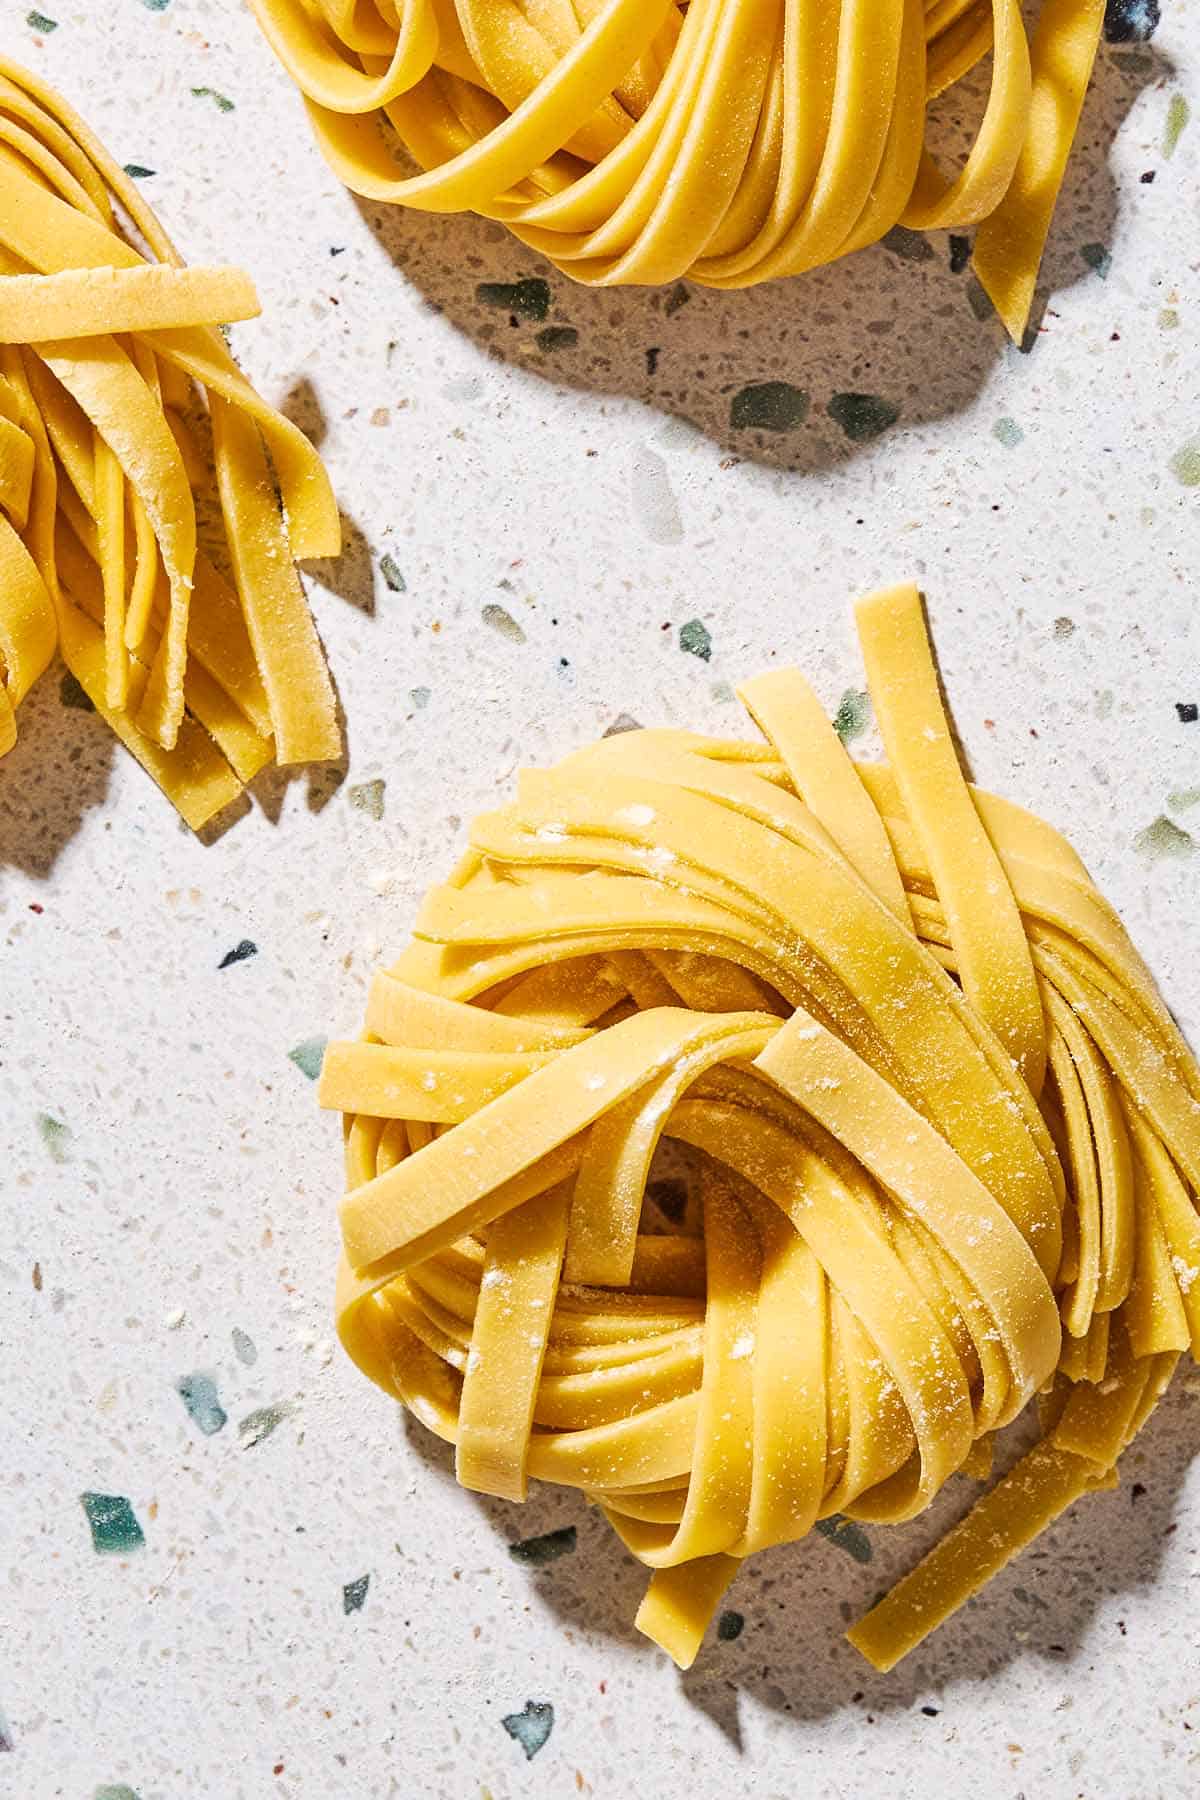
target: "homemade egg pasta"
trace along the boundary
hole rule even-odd
[[[849,1636],[878,1669],[889,1669],[1080,1495],[1115,1483],[1115,1463],[1162,1395],[1181,1352],[1200,1343],[1200,1071],[1121,925],[1066,841],[1046,823],[963,780],[914,588],[865,599],[856,616],[887,763],[853,762],[798,671],[769,672],[740,690],[761,741],[728,741],[679,730],[630,730],[521,777],[514,803],[475,820],[464,860],[423,902],[409,949],[372,983],[363,1038],[327,1047],[319,1097],[345,1114],[347,1175],[336,1305],[341,1341],[361,1369],[455,1448],[463,1485],[519,1501],[530,1478],[579,1487],[652,1573],[637,1624],[685,1667],[740,1560],[838,1513],[879,1524],[913,1518],[956,1472],[987,1477],[993,1436],[1038,1396],[1041,1439]],[[651,1176],[666,1139],[691,1178]]]
[[[1014,340],[1024,337],[1045,240],[1088,84],[1105,14],[1104,0],[1045,0],[1031,45],[1018,0],[511,0],[394,0],[394,4],[349,5],[346,0],[250,0],[261,27],[303,94],[319,146],[338,177],[363,197],[436,212],[472,211],[499,221],[576,281],[597,285],[665,283],[684,276],[710,287],[736,288],[814,268],[873,242],[899,223],[917,229],[977,226],[975,270]],[[942,168],[931,147],[930,105],[991,54],[990,90],[966,161]],[[397,143],[421,172],[407,173],[393,151]]]
[[[266,764],[323,760],[341,752],[333,691],[293,559],[338,553],[339,513],[318,455],[297,428],[262,401],[238,370],[218,327],[260,312],[253,285],[243,273],[227,268],[187,268],[133,183],[59,97],[33,75],[0,58],[0,755],[16,742],[16,708],[57,649],[88,698],[195,829],[221,811]]]

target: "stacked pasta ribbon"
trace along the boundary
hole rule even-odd
[[[685,1666],[740,1559],[837,1513],[889,1523],[920,1513],[956,1471],[987,1475],[992,1435],[1039,1397],[1041,1440],[849,1635],[878,1668],[888,1669],[1079,1495],[1113,1483],[1115,1462],[1161,1396],[1181,1352],[1200,1342],[1200,1071],[1115,915],[1059,833],[1019,808],[964,782],[943,710],[917,592],[905,587],[860,603],[857,620],[887,763],[852,762],[799,672],[767,673],[740,690],[766,741],[724,741],[674,729],[622,733],[521,779],[514,803],[474,822],[468,855],[423,904],[408,951],[372,984],[363,1039],[328,1046],[320,1099],[345,1113],[348,1182],[336,1306],[341,1339],[361,1369],[455,1448],[463,1485],[520,1500],[531,1477],[581,1488],[653,1574],[637,1623]],[[686,1207],[661,1210],[646,1186],[664,1138],[698,1170]]]
[[[685,276],[711,287],[734,288],[815,268],[883,237],[897,222],[916,229],[980,225],[973,254],[977,273],[1012,336],[1020,342],[1028,321],[1037,271],[1100,38],[1105,0],[1045,0],[1031,47],[1018,0],[551,0],[395,0],[395,4],[348,4],[346,0],[250,0],[263,30],[302,92],[321,149],[338,176],[359,195],[435,212],[472,211],[497,220],[575,279],[588,284],[661,283]],[[991,52],[988,102],[965,163],[946,174],[930,149],[929,105]],[[405,175],[379,125],[386,124],[422,173]]]
[[[57,649],[89,698],[194,829],[217,814],[265,764],[327,760],[341,751],[333,691],[293,559],[338,553],[339,515],[320,460],[298,429],[262,401],[234,364],[218,326],[259,313],[252,283],[235,269],[187,269],[133,184],[61,99],[28,72],[0,59],[0,755],[16,741],[16,708]]]

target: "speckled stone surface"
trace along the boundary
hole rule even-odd
[[[0,45],[59,84],[138,177],[190,260],[242,262],[258,281],[266,316],[234,330],[235,349],[262,390],[320,437],[348,517],[349,551],[310,585],[350,730],[346,775],[260,783],[254,811],[202,846],[53,670],[23,710],[21,743],[0,768],[1,1423],[0,1428],[0,1793],[22,1800],[573,1796],[978,1796],[980,1800],[1155,1800],[1200,1786],[1200,1382],[1182,1373],[1112,1493],[1087,1500],[891,1678],[874,1676],[840,1631],[969,1497],[962,1483],[911,1528],[867,1532],[868,1562],[823,1537],[748,1565],[695,1669],[682,1677],[630,1628],[643,1577],[598,1518],[570,1495],[540,1490],[522,1512],[456,1490],[445,1453],[359,1377],[335,1346],[330,1322],[340,1133],[313,1105],[314,1040],[356,1028],[371,966],[403,939],[421,889],[450,863],[466,816],[501,796],[519,763],[556,758],[626,713],[643,722],[729,726],[731,682],[780,660],[800,661],[833,707],[862,681],[847,603],[852,592],[911,575],[926,587],[947,688],[975,776],[1065,826],[1146,951],[1183,1026],[1200,1039],[1200,651],[1195,569],[1200,548],[1200,121],[1200,6],[1167,0],[1154,43],[1104,50],[1045,266],[1048,303],[1030,355],[1008,349],[944,234],[878,249],[800,282],[748,294],[588,293],[548,275],[495,226],[379,213],[339,190],[309,143],[300,103],[234,0],[47,1],[48,14],[6,9]],[[553,1560],[513,1560],[513,1542],[571,1526]]]

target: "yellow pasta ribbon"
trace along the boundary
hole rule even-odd
[[[853,763],[797,671],[772,672],[741,689],[764,740],[740,742],[660,729],[617,735],[521,778],[512,803],[477,820],[460,866],[427,896],[405,954],[373,979],[363,1039],[328,1046],[319,1097],[345,1114],[347,1175],[336,1305],[341,1342],[366,1374],[455,1447],[464,1485],[519,1500],[532,1478],[579,1487],[652,1573],[638,1626],[686,1667],[742,1559],[838,1513],[879,1525],[914,1517],[959,1473],[990,1479],[994,1435],[1041,1395],[1043,1438],[849,1634],[876,1667],[889,1669],[1073,1501],[1115,1482],[1115,1463],[1162,1393],[1180,1353],[1200,1345],[1200,1071],[1121,926],[1067,843],[1044,822],[964,781],[940,695],[919,594],[902,586],[859,603],[858,627],[888,763]],[[663,1208],[654,1176],[667,1155],[683,1173],[687,1204]]]
[[[1012,337],[1024,336],[1040,260],[1090,75],[1103,18],[1104,0],[1046,0],[1031,49],[1018,0],[574,0],[403,0],[370,15],[339,0],[250,0],[262,30],[304,95],[318,144],[340,179],[367,198],[435,211],[471,211],[497,220],[573,278],[589,285],[666,283],[684,276],[714,287],[736,287],[802,272],[878,240],[897,224],[919,229],[981,225],[975,268]],[[932,104],[991,53],[988,101],[967,158],[952,180],[943,175],[931,150]],[[395,133],[417,172],[406,170],[379,128]]]
[[[0,755],[15,742],[17,706],[57,649],[97,709],[196,830],[225,808],[266,764],[337,757],[341,744],[332,687],[295,567],[296,557],[337,553],[341,523],[317,453],[291,423],[266,406],[240,374],[217,327],[260,311],[252,282],[237,269],[187,269],[133,184],[61,99],[33,75],[0,58]],[[117,210],[131,220],[148,256],[123,233]]]

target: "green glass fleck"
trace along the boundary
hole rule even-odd
[[[923,234],[897,224],[880,239],[883,248],[905,260],[924,262],[932,260],[935,254],[933,247]]]
[[[1168,159],[1172,157],[1190,120],[1190,108],[1187,99],[1180,93],[1174,93],[1171,98],[1168,108],[1163,141],[1163,156]]]
[[[124,164],[124,171],[130,178],[135,179],[151,178],[157,173],[154,169],[136,163]]]
[[[578,330],[570,326],[546,326],[536,334],[536,344],[543,353],[552,353],[559,350],[574,348],[578,344],[579,336]]]
[[[1200,487],[1200,437],[1196,437],[1185,443],[1172,457],[1169,465],[1173,474],[1179,483],[1186,487]]]
[[[836,1513],[816,1522],[816,1529],[860,1564],[871,1563],[873,1556],[872,1546],[866,1534],[858,1524]]]
[[[711,659],[712,647],[711,634],[700,619],[691,619],[681,626],[678,639],[680,651],[696,656],[706,662]]]
[[[548,281],[539,277],[526,277],[511,283],[479,283],[476,288],[476,298],[481,304],[506,311],[519,318],[539,323],[546,319],[551,305],[551,291]]]
[[[94,704],[75,676],[68,671],[63,674],[59,686],[60,703],[67,708],[88,712],[96,711]]]
[[[291,1409],[286,1403],[276,1403],[253,1411],[238,1423],[238,1437],[242,1448],[250,1448],[267,1439],[289,1415]]]
[[[38,1132],[53,1162],[62,1164],[69,1160],[68,1154],[72,1136],[70,1129],[63,1122],[44,1112],[39,1112],[36,1116]]]
[[[992,434],[1005,448],[1015,448],[1024,441],[1024,432],[1012,418],[1006,416],[996,420],[992,428]]]
[[[106,1784],[95,1788],[93,1800],[139,1800],[139,1796],[132,1788],[125,1784]]]
[[[1079,253],[1083,261],[1103,279],[1107,278],[1111,268],[1112,260],[1111,253],[1105,245],[1093,241],[1080,246]]]
[[[48,34],[58,29],[59,22],[34,9],[27,14],[26,23],[33,30]]]
[[[309,1080],[316,1080],[319,1076],[327,1040],[323,1035],[303,1040],[288,1051],[288,1059],[294,1063]]]
[[[194,97],[203,98],[211,98],[220,112],[227,113],[235,111],[235,104],[231,99],[208,86],[194,87],[190,90]]]
[[[385,553],[380,559],[380,569],[387,587],[390,591],[402,593],[407,591],[407,585],[404,577],[394,559],[390,553]]]
[[[410,690],[409,699],[415,710],[423,710],[428,706],[431,696],[431,690],[423,685]]]
[[[783,432],[793,429],[802,424],[809,410],[809,394],[784,381],[768,381],[748,385],[733,395],[730,411],[730,425],[732,429],[756,429]]]
[[[86,1491],[79,1496],[91,1531],[93,1550],[101,1554],[126,1554],[144,1546],[145,1540],[142,1529],[134,1514],[129,1500],[125,1497]]]
[[[369,1573],[343,1585],[343,1611],[345,1615],[361,1611],[364,1607],[370,1582]]]
[[[252,1366],[256,1363],[258,1354],[257,1348],[250,1336],[242,1328],[234,1326],[231,1334],[234,1351],[241,1363],[246,1366]]]
[[[494,603],[487,603],[481,610],[481,619],[488,626],[513,643],[522,644],[526,642],[526,634],[521,626],[504,607]]]
[[[514,1543],[509,1546],[509,1556],[516,1562],[536,1567],[542,1567],[576,1550],[577,1530],[574,1524]]]
[[[350,786],[347,791],[348,802],[353,809],[366,813],[372,820],[381,821],[384,815],[386,784],[383,778],[375,778],[366,782]]]
[[[731,1642],[739,1638],[744,1629],[745,1623],[744,1615],[736,1610],[729,1609],[722,1612],[718,1620],[717,1631],[718,1639],[723,1642]]]
[[[832,722],[834,730],[845,745],[866,731],[871,715],[871,703],[869,694],[864,690],[848,689],[842,696]]]
[[[977,320],[983,322],[994,316],[995,308],[985,289],[975,276],[971,276],[965,284],[965,292],[971,309]]]
[[[841,427],[847,438],[855,442],[871,441],[896,422],[901,414],[898,408],[878,395],[855,392],[843,392],[832,395],[826,410],[830,418]]]
[[[663,311],[666,316],[671,316],[689,303],[692,297],[690,291],[683,282],[677,282],[667,295],[663,304]]]
[[[1160,814],[1152,823],[1134,836],[1133,845],[1136,850],[1154,860],[1190,854],[1196,847],[1195,841],[1189,833],[1178,826],[1164,814]]]
[[[1174,810],[1180,811],[1188,809],[1200,803],[1200,787],[1194,787],[1186,789],[1175,790],[1168,794],[1167,799],[1168,805]]]

